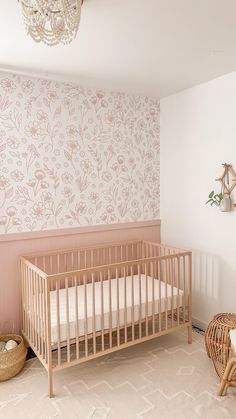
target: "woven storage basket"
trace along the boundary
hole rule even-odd
[[[0,352],[0,382],[7,380],[13,377],[19,373],[23,367],[25,362],[27,351],[22,337],[17,335],[0,335],[0,341],[6,342],[11,339],[16,341],[18,344],[18,346],[8,351],[4,352]]]

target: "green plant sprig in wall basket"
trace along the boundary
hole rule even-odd
[[[217,194],[216,195],[214,191],[215,190],[211,191],[208,197],[209,198],[205,204],[210,204],[211,206],[216,205],[218,207],[219,207],[223,198],[223,194],[221,193]]]

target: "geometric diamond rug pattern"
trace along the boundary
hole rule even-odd
[[[54,375],[54,388],[55,396],[52,400],[47,397],[47,374],[36,357],[27,361],[23,370],[18,376],[6,382],[0,383],[0,419],[135,419],[213,419],[236,418],[236,388],[230,388],[226,397],[216,397],[219,384],[219,380],[213,368],[211,360],[207,357],[204,345],[204,338],[201,334],[193,332],[193,344],[188,346],[186,332],[181,331],[143,343],[59,372]]]

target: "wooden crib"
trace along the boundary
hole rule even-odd
[[[134,241],[130,242],[116,243],[75,249],[50,252],[21,257],[22,311],[22,334],[48,372],[48,393],[51,398],[53,394],[53,372],[57,371],[141,342],[187,327],[189,344],[192,338],[191,317],[191,252],[147,241]]]

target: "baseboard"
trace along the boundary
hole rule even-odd
[[[205,331],[207,327],[207,323],[206,323],[199,319],[193,317],[192,320],[192,322],[193,326],[194,326],[203,331]]]

